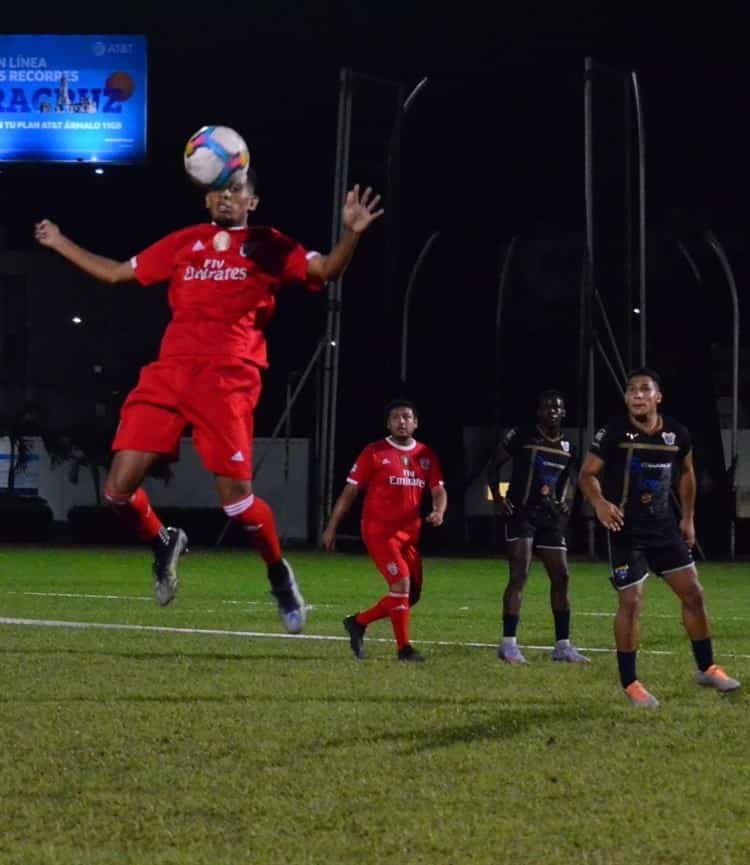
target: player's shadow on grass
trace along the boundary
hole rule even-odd
[[[544,730],[548,747],[552,748],[564,740],[565,730],[569,729],[571,723],[611,716],[611,707],[592,701],[589,705],[580,703],[575,706],[563,707],[558,704],[552,705],[504,708],[500,708],[496,717],[480,721],[446,726],[427,731],[421,728],[417,730],[383,733],[368,737],[367,741],[374,743],[380,742],[399,743],[402,756],[411,756],[463,744],[472,744],[480,742],[499,742],[511,740],[532,730]],[[321,748],[349,747],[352,743],[351,739],[337,739],[321,742]],[[561,729],[560,737],[554,734],[555,729]]]

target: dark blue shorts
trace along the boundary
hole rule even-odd
[[[565,522],[563,518],[553,519],[546,516],[540,517],[527,511],[519,510],[505,520],[505,538],[507,543],[522,538],[532,538],[533,546],[539,549],[555,549],[565,551],[567,547],[565,535]]]
[[[673,572],[689,567],[695,563],[686,543],[676,528],[670,528],[659,536],[642,537],[626,534],[608,532],[609,555],[611,572],[610,580],[615,589],[619,591],[640,583],[646,579],[651,571],[663,577]]]

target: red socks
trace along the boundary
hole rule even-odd
[[[240,524],[246,532],[250,533],[259,552],[266,564],[273,564],[279,561],[282,556],[281,548],[276,529],[274,517],[270,507],[265,501],[254,495],[250,495],[246,498],[232,504],[224,506],[225,513],[235,522]]]
[[[358,623],[366,627],[372,622],[390,616],[394,635],[399,650],[409,643],[409,615],[410,611],[408,594],[396,594],[390,593],[383,597],[372,607],[357,614],[355,618]]]
[[[138,535],[143,541],[152,541],[163,532],[166,532],[163,525],[151,507],[148,497],[144,489],[140,487],[132,494],[118,494],[105,489],[103,494],[105,499],[111,506],[120,519]]]

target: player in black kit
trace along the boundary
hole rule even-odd
[[[565,534],[565,524],[569,508],[570,469],[576,457],[572,443],[562,434],[561,423],[565,416],[564,398],[558,391],[546,390],[538,396],[537,424],[510,429],[498,445],[488,469],[488,479],[497,514],[505,517],[505,531],[509,563],[509,580],[503,598],[503,637],[498,649],[498,657],[508,663],[526,663],[516,638],[524,587],[528,577],[534,546],[550,578],[550,599],[554,620],[556,641],[551,657],[557,661],[584,663],[589,661],[570,642],[570,605],[567,591],[569,578]],[[501,496],[499,486],[500,468],[510,460],[514,461],[507,497]]]
[[[598,519],[608,530],[612,584],[619,594],[614,626],[619,672],[623,689],[633,706],[656,708],[659,701],[641,685],[636,676],[636,653],[639,641],[641,600],[644,582],[651,570],[663,578],[678,597],[682,606],[682,621],[691,641],[697,666],[696,683],[725,692],[735,690],[740,684],[715,663],[702,586],[690,551],[695,542],[694,509],[696,487],[690,436],[687,428],[657,411],[662,398],[659,374],[642,367],[629,374],[625,394],[628,416],[613,422],[597,432],[581,470],[579,482],[582,491],[594,507]],[[682,513],[679,525],[671,505],[670,494],[675,479]]]

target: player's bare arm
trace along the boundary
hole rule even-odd
[[[432,509],[429,515],[424,520],[429,524],[436,527],[442,525],[444,519],[444,515],[447,507],[447,493],[443,485],[439,485],[431,489],[432,503]]]
[[[590,452],[585,459],[579,475],[579,488],[586,499],[592,504],[599,522],[610,531],[620,531],[624,524],[624,513],[618,506],[604,498],[598,476],[604,468],[605,461]]]
[[[506,463],[510,461],[511,456],[505,448],[502,443],[499,443],[493,456],[490,460],[487,470],[487,477],[488,483],[492,497],[495,514],[501,516],[511,516],[514,510],[511,502],[510,502],[500,494],[500,473],[501,469]]]
[[[695,536],[694,515],[696,492],[696,483],[693,460],[693,454],[692,449],[685,457],[680,467],[680,475],[678,481],[678,490],[681,508],[680,531],[688,546],[692,548],[695,544]]]
[[[56,224],[47,219],[43,219],[35,225],[35,238],[39,244],[53,250],[89,275],[103,282],[112,284],[132,281],[135,277],[130,261],[121,262],[92,253],[76,244],[64,235]]]
[[[346,516],[359,493],[359,486],[351,483],[347,483],[338,498],[335,504],[325,529],[322,534],[321,539],[321,543],[324,549],[328,551],[334,551],[335,545],[337,528],[341,521]]]
[[[352,259],[361,235],[368,227],[384,213],[384,209],[378,209],[380,195],[374,195],[368,186],[362,193],[358,184],[347,193],[342,212],[342,234],[340,240],[328,255],[312,257],[308,263],[308,275],[314,279],[326,282],[336,278],[342,274]]]

